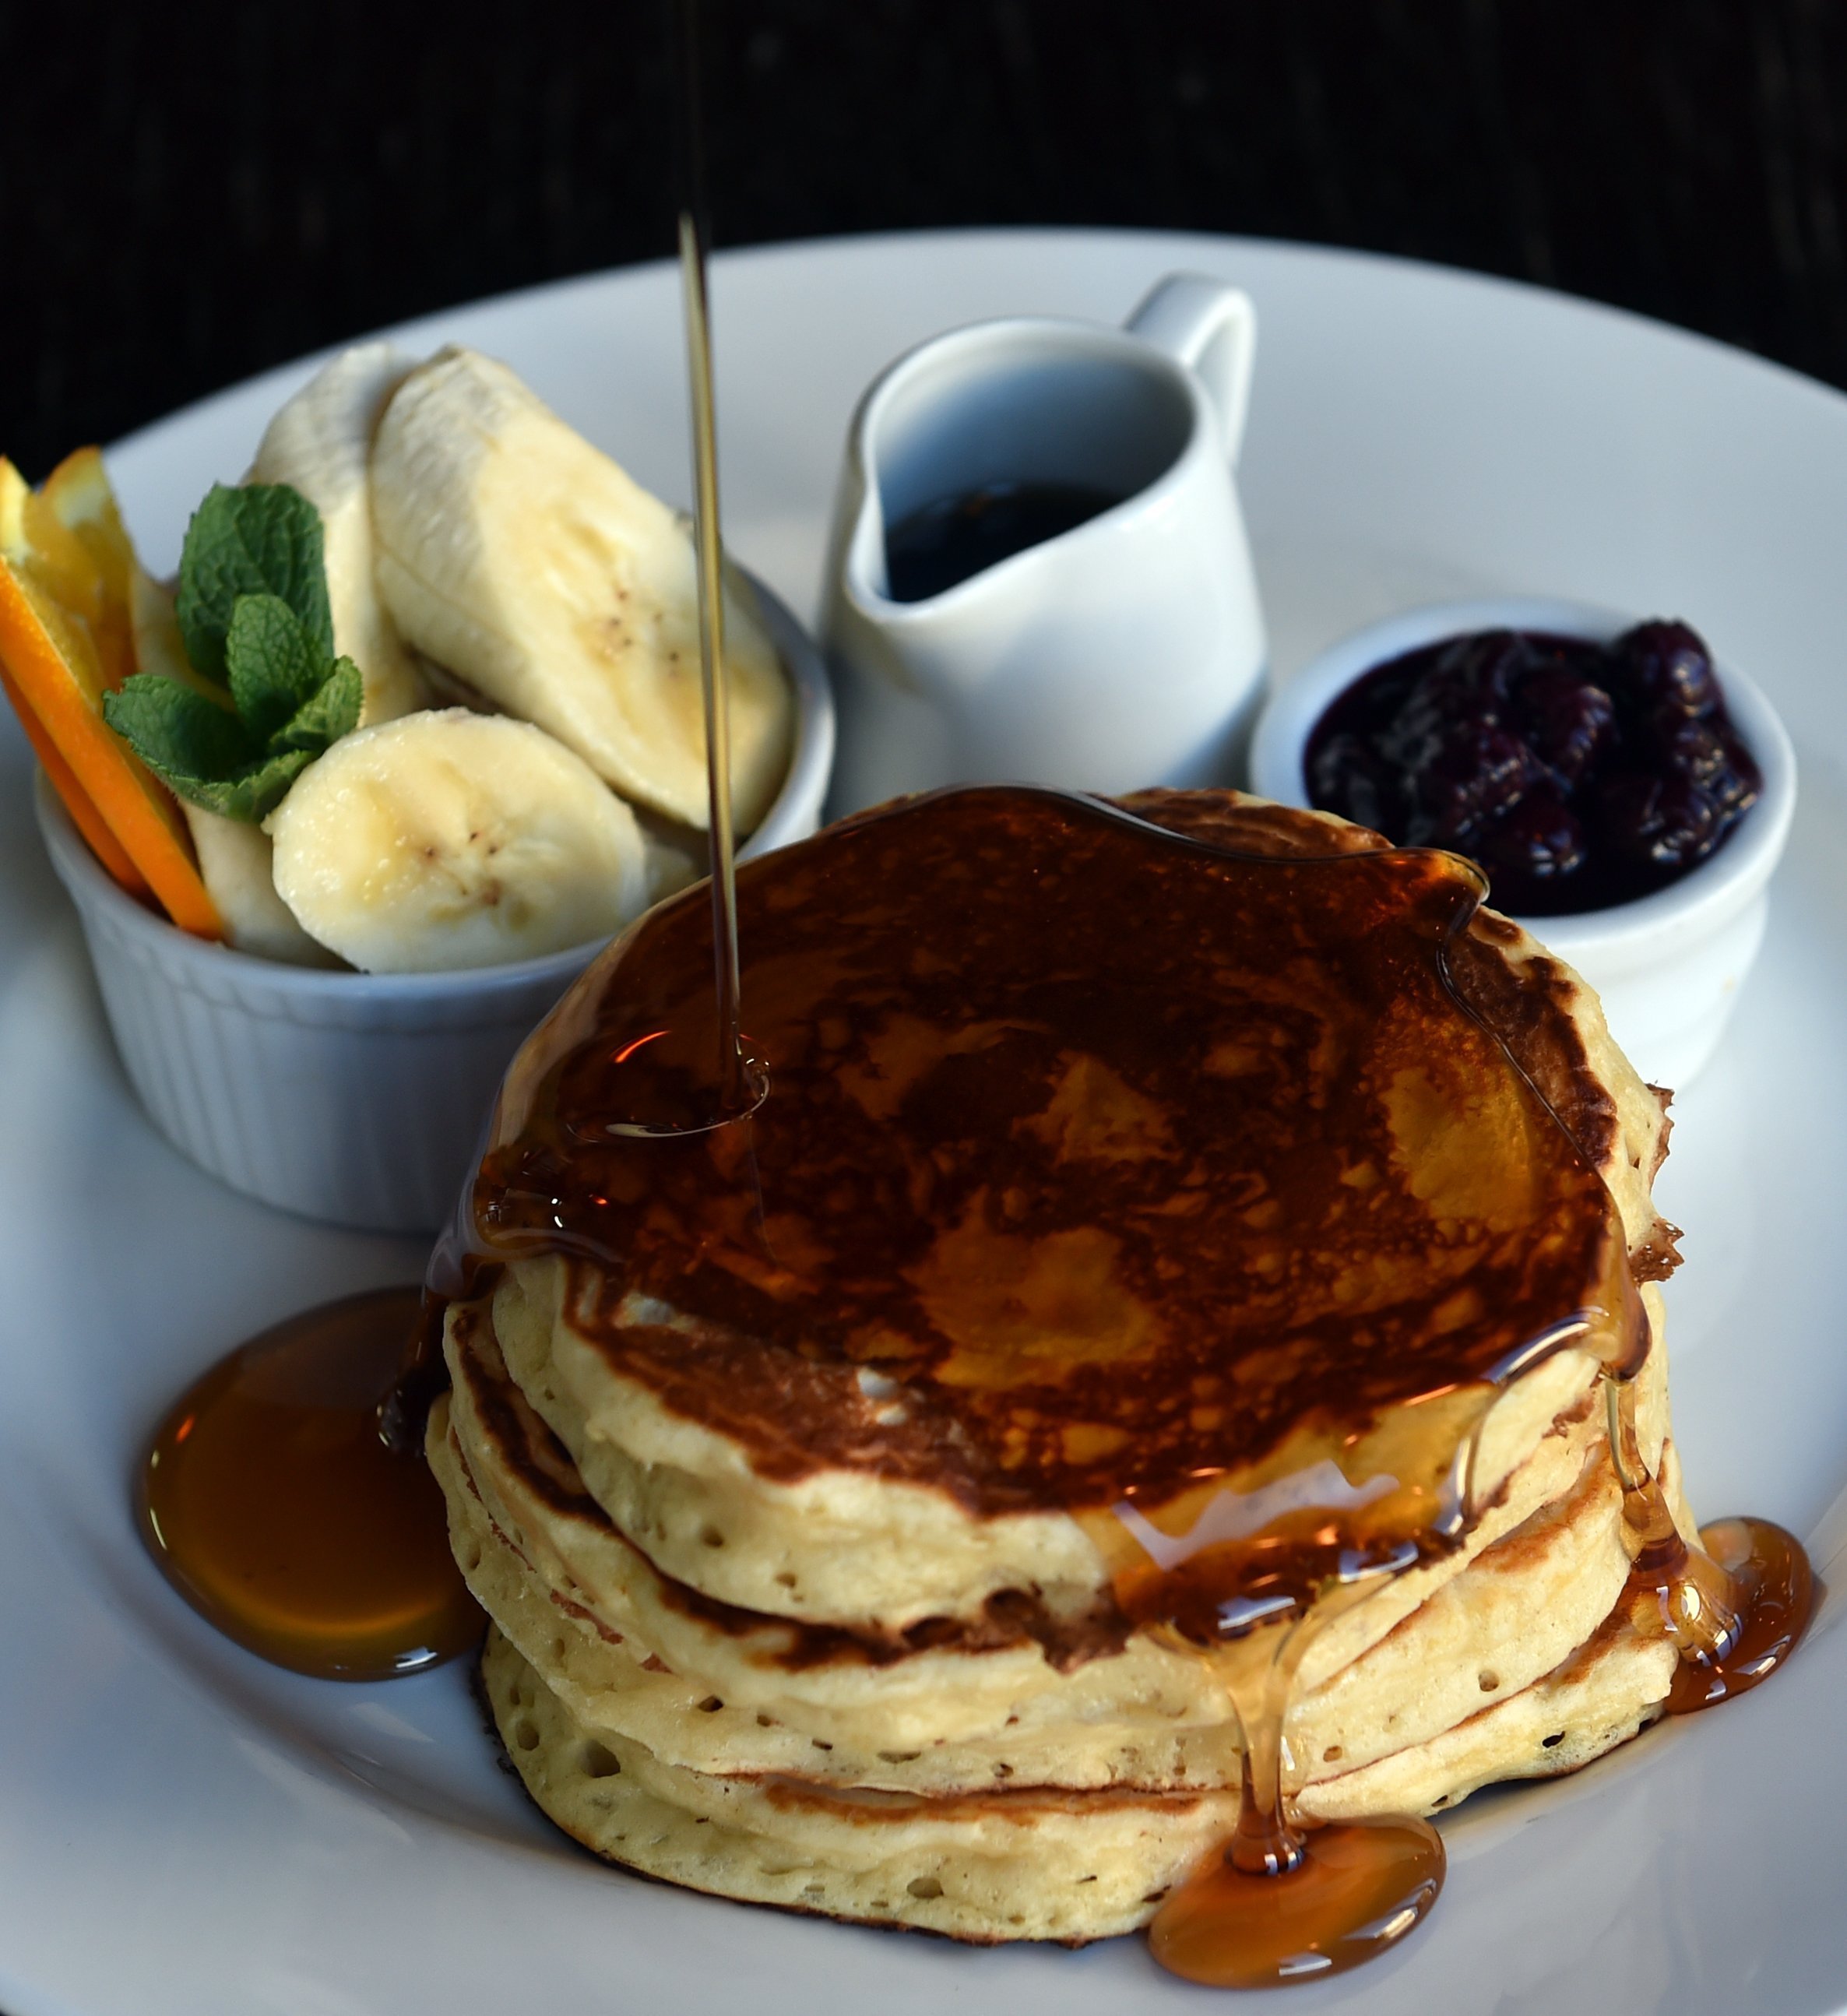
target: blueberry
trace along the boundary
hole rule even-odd
[[[1476,844],[1474,854],[1492,878],[1502,875],[1549,881],[1573,873],[1583,865],[1589,849],[1582,823],[1554,791],[1543,786],[1529,791],[1514,808],[1489,826]]]
[[[1615,709],[1608,693],[1563,663],[1541,666],[1528,675],[1514,697],[1514,718],[1536,757],[1567,790],[1578,782],[1614,737]]]
[[[1415,844],[1466,848],[1472,835],[1485,823],[1510,811],[1539,776],[1539,768],[1525,743],[1507,730],[1478,721],[1453,725],[1411,779],[1416,807],[1408,823],[1407,837]]]
[[[1521,679],[1536,662],[1532,639],[1511,630],[1495,630],[1472,634],[1456,639],[1440,653],[1434,669],[1458,695],[1465,695],[1483,711],[1493,712],[1506,702]]]
[[[1734,728],[1722,715],[1716,726],[1724,760],[1705,784],[1728,820],[1738,816],[1755,803],[1762,790],[1762,775],[1754,758]]]
[[[1690,866],[1708,854],[1724,828],[1720,809],[1710,793],[1698,786],[1671,779],[1663,782],[1657,805],[1661,823],[1652,844],[1654,862],[1664,868],[1676,869]]]
[[[1673,718],[1702,718],[1722,706],[1722,693],[1706,646],[1697,632],[1682,621],[1655,621],[1639,625],[1617,639],[1610,648],[1638,715],[1663,722]]]
[[[1727,766],[1727,752],[1722,736],[1709,722],[1683,718],[1661,726],[1654,747],[1663,775],[1708,787]]]
[[[1525,640],[1511,632],[1490,632],[1454,639],[1412,682],[1394,718],[1378,738],[1381,748],[1391,760],[1407,770],[1419,771],[1435,760],[1439,747],[1451,730],[1460,726],[1490,728],[1500,726],[1514,686],[1532,661]]]
[[[1762,777],[1755,762],[1734,732],[1727,729],[1722,736],[1726,747],[1726,761],[1705,787],[1714,798],[1728,824],[1755,804],[1762,789]]]
[[[1723,815],[1713,796],[1700,785],[1680,778],[1626,772],[1604,780],[1597,801],[1598,824],[1611,851],[1636,868],[1672,871],[1690,866],[1708,853],[1723,830]]]

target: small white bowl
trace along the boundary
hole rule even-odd
[[[1767,917],[1769,881],[1785,846],[1797,796],[1795,756],[1785,728],[1757,686],[1735,667],[1717,665],[1730,714],[1762,772],[1762,796],[1716,853],[1664,890],[1600,911],[1518,920],[1551,951],[1577,970],[1599,994],[1616,1040],[1646,1080],[1684,1091],[1712,1057],[1762,940]],[[1450,635],[1495,628],[1536,631],[1607,643],[1640,619],[1572,601],[1510,598],[1449,603],[1417,609],[1376,623],[1330,647],[1269,697],[1255,729],[1251,760],[1252,787],[1259,794],[1300,807],[1310,803],[1303,759],[1312,730],[1336,696],[1375,666]]]
[[[310,1217],[382,1232],[431,1232],[450,1217],[492,1098],[517,1047],[599,949],[603,941],[508,966],[433,974],[377,975],[304,968],[268,961],[189,936],[126,895],[98,865],[41,772],[37,780],[36,812],[53,866],[78,910],[112,1031],[131,1082],[156,1125],[181,1152],[235,1189]],[[795,740],[783,787],[739,855],[747,860],[806,837],[816,830],[833,761],[835,718],[821,656],[787,608],[753,579],[760,610],[796,691]]]

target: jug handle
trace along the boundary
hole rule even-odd
[[[1245,424],[1255,347],[1256,324],[1254,305],[1243,290],[1201,275],[1172,274],[1158,283],[1129,317],[1126,327],[1192,370],[1200,378],[1217,412],[1227,460],[1236,466]]]

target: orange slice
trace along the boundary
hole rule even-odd
[[[150,894],[146,884],[45,730],[23,694],[0,664],[0,688],[19,717],[31,747],[82,837],[110,876],[131,895],[145,898]]]
[[[34,499],[59,531],[77,542],[84,552],[96,591],[93,609],[83,611],[95,639],[112,688],[138,668],[130,629],[130,589],[135,560],[99,451],[93,447],[77,450],[55,469]],[[41,517],[28,509],[30,518],[44,530]]]
[[[132,558],[99,458],[88,451],[63,463],[42,493],[33,493],[10,462],[0,458],[0,661],[8,675],[9,696],[38,727],[33,744],[49,743],[61,761],[46,769],[86,839],[99,822],[117,844],[97,855],[120,882],[122,858],[180,927],[202,938],[221,938],[224,927],[199,873],[178,804],[103,719],[102,698],[135,668],[128,599]]]

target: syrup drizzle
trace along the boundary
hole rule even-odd
[[[1605,1381],[1611,1452],[1624,1492],[1624,1538],[1633,1562],[1626,1593],[1632,1617],[1641,1629],[1659,1631],[1674,1642],[1680,1659],[1666,1706],[1670,1714],[1692,1713],[1750,1690],[1783,1665],[1799,1643],[1813,1614],[1816,1591],[1812,1566],[1801,1543],[1784,1528],[1763,1519],[1740,1517],[1713,1522],[1701,1530],[1698,1545],[1690,1545],[1680,1532],[1657,1471],[1645,1459],[1639,1431],[1635,1381],[1611,1377]]]
[[[1265,1841],[1274,1832],[1287,1840],[1288,1859],[1259,1868],[1248,1867],[1248,1830],[1243,1813],[1230,1848],[1211,1858],[1164,1902],[1147,1930],[1150,1954],[1167,1971],[1205,1986],[1259,1989],[1343,1972],[1381,1955],[1427,1917],[1442,1887],[1446,1864],[1441,1835],[1416,1816],[1300,1827],[1266,1816],[1251,1824]],[[1244,1797],[1255,1805],[1248,1777]]]
[[[1241,1744],[1241,1799],[1236,1832],[1163,1903],[1149,1929],[1150,1953],[1165,1969],[1203,1985],[1232,1988],[1269,1986],[1347,1971],[1395,1944],[1426,1916],[1442,1885],[1446,1861],[1440,1834],[1418,1816],[1333,1825],[1302,1823],[1291,1816],[1283,1778],[1288,1694],[1308,1625],[1323,1624],[1366,1590],[1363,1582],[1333,1585],[1311,1615],[1267,1627],[1273,1642],[1240,1684],[1227,1682],[1228,1705]],[[1681,1534],[1658,1469],[1645,1456],[1638,1417],[1638,1365],[1608,1359],[1603,1376],[1610,1458],[1623,1489],[1623,1535],[1633,1564],[1622,1600],[1633,1625],[1669,1637],[1679,1654],[1665,1712],[1692,1713],[1750,1690],[1784,1664],[1804,1636],[1816,1602],[1816,1579],[1802,1543],[1773,1522],[1743,1517],[1709,1524],[1693,1545]],[[1628,1329],[1644,1338],[1646,1319],[1632,1291],[1623,1297]],[[1168,1571],[1157,1586],[1171,1591],[1178,1579]],[[1472,1449],[1457,1467],[1467,1475]],[[1138,1607],[1151,1614],[1145,1589]]]
[[[1237,1738],[1240,1805],[1234,1835],[1163,1902],[1147,1931],[1150,1953],[1165,1969],[1204,1985],[1261,1988],[1341,1972],[1374,1957],[1402,1938],[1428,1914],[1442,1886],[1446,1863],[1440,1834],[1420,1817],[1305,1824],[1291,1816],[1284,1784],[1284,1721],[1294,1679],[1311,1636],[1377,1585],[1376,1576],[1343,1586],[1305,1615],[1253,1631],[1271,1640],[1248,1664],[1204,1650],[1220,1669],[1226,1687],[1227,1727]]]

